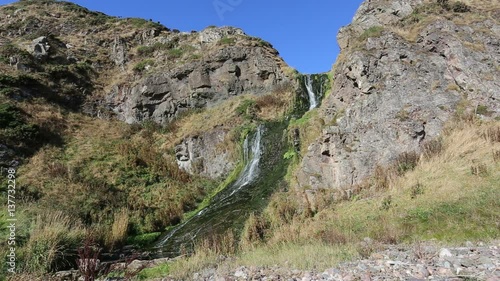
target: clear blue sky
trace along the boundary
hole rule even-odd
[[[183,31],[200,30],[210,25],[224,26],[228,25],[242,28],[247,34],[258,37],[270,42],[274,46],[289,65],[304,73],[313,73],[329,71],[339,52],[336,37],[337,32],[340,27],[349,23],[362,0],[344,0],[340,1],[326,0],[204,0],[108,0],[72,0],[70,1],[94,10],[100,11],[113,16],[132,17],[138,17],[159,21],[169,28]],[[0,4],[12,3],[16,1],[0,0]]]

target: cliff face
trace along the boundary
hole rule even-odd
[[[428,141],[439,137],[445,123],[454,116],[461,117],[471,114],[483,119],[498,119],[500,112],[500,71],[499,64],[500,44],[499,5],[483,1],[467,1],[468,5],[454,2],[441,5],[434,1],[400,1],[365,1],[357,11],[352,24],[339,30],[338,40],[342,50],[333,71],[334,81],[331,94],[323,102],[320,113],[325,122],[321,136],[310,145],[297,172],[297,182],[306,189],[339,188],[359,184],[373,174],[376,166],[387,166],[405,152],[419,152]]]
[[[149,75],[140,76],[132,85],[126,82],[113,86],[107,97],[108,102],[121,119],[129,123],[133,123],[149,120],[164,124],[170,121],[180,113],[188,109],[209,107],[233,96],[244,94],[258,94],[269,93],[276,87],[292,81],[283,71],[285,64],[278,56],[278,52],[268,44],[261,40],[248,37],[239,29],[227,27],[225,28],[208,28],[197,34],[186,34],[179,37],[171,36],[152,38],[146,45],[152,47],[178,41],[180,53],[188,49],[192,51],[187,59],[181,63],[168,63],[169,59],[177,54],[170,52],[164,53],[153,51],[147,66],[153,68]]]

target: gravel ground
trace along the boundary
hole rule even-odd
[[[500,280],[500,240],[486,245],[482,243],[474,244],[468,241],[464,247],[445,248],[429,244],[421,244],[414,246],[404,246],[398,245],[384,246],[385,249],[371,254],[369,258],[340,264],[324,271],[315,271],[293,270],[280,267],[239,267],[224,271],[212,268],[194,274],[191,280],[210,280],[221,281],[244,280],[278,280],[295,281],[332,280],[343,280],[347,281],[356,280],[368,281],[383,280],[480,280],[494,281]],[[156,279],[156,281],[173,280],[168,278]]]

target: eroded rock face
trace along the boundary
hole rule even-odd
[[[393,31],[387,26],[400,19],[400,15],[407,15],[419,1],[391,1],[387,4],[383,1],[366,1],[359,9],[352,25],[343,29],[339,35],[343,59],[337,63],[333,92],[323,103],[320,113],[327,124],[334,124],[324,128],[322,136],[310,145],[297,173],[298,184],[305,189],[330,188],[340,188],[359,183],[371,175],[377,165],[385,166],[392,162],[403,152],[419,151],[424,141],[438,137],[445,122],[452,117],[460,103],[467,103],[472,109],[480,107],[485,108],[479,118],[496,118],[500,112],[500,74],[498,66],[500,55],[499,24],[492,20],[476,22],[468,26],[458,25],[452,21],[444,19],[432,23],[420,30],[416,41],[407,40]],[[360,47],[352,48],[354,35],[359,34],[373,26],[386,26],[379,37],[369,38]],[[387,14],[396,4],[401,7],[400,12]],[[351,38],[346,40],[345,31]]]
[[[205,43],[211,43],[216,42],[227,36],[238,35],[245,35],[245,34],[241,29],[232,27],[224,27],[220,28],[212,27],[208,27],[199,33],[199,36],[200,42]]]
[[[183,140],[180,144],[175,147],[177,163],[180,168],[192,174],[197,174],[216,179],[225,176],[234,169],[235,163],[232,161],[231,156],[221,145],[227,135],[227,131],[220,129],[216,129],[212,131],[205,133],[199,136],[190,137]]]
[[[180,113],[190,108],[200,108],[209,107],[221,101],[243,93],[255,94],[270,93],[274,87],[291,80],[282,72],[276,52],[272,49],[252,46],[228,46],[208,52],[204,59],[184,64],[143,78],[132,87],[120,85],[116,85],[107,97],[109,103],[120,119],[128,123],[135,123],[150,119],[161,124],[167,123]]]

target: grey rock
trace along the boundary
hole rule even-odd
[[[127,60],[126,55],[127,51],[127,47],[126,42],[123,38],[117,37],[115,37],[112,47],[111,54],[111,58],[115,63],[116,65],[122,67],[122,70]]]
[[[245,34],[242,29],[231,27],[225,27],[219,28],[213,27],[209,27],[198,33],[200,34],[199,35],[199,39],[201,43],[212,43],[217,42],[223,38],[227,36],[241,35],[245,35]]]
[[[225,176],[233,169],[235,164],[232,160],[228,152],[220,148],[219,145],[223,142],[227,135],[227,131],[220,129],[214,129],[213,131],[207,132],[199,136],[195,136],[184,139],[181,144],[177,145],[175,149],[178,166],[189,173],[203,175],[212,178],[220,178]]]
[[[453,255],[450,251],[449,249],[443,248],[441,249],[440,249],[439,253],[439,257],[443,259],[451,257],[453,257]]]
[[[239,270],[235,272],[234,275],[235,277],[240,278],[247,278],[247,275],[243,270]]]
[[[65,271],[61,271],[57,272],[54,274],[54,278],[57,280],[64,281],[74,281],[78,280],[81,275],[79,271],[77,270],[69,270]]]
[[[431,23],[421,30],[416,41],[410,41],[386,27],[380,37],[371,38],[356,48],[354,42],[363,32],[374,26],[386,26],[399,20],[413,10],[422,1],[389,1],[375,0],[364,2],[354,17],[353,23],[339,31],[338,40],[342,50],[342,57],[336,64],[334,75],[335,82],[331,93],[322,103],[319,114],[326,124],[334,123],[335,131],[326,126],[321,136],[310,144],[297,171],[298,188],[315,190],[324,188],[340,189],[363,183],[373,173],[377,166],[387,166],[395,162],[399,155],[409,152],[420,152],[424,143],[441,135],[443,126],[451,117],[466,93],[468,102],[474,107],[481,104],[488,107],[488,115],[480,118],[492,119],[500,115],[500,91],[500,72],[490,62],[500,55],[500,41],[497,34],[477,32],[488,28],[486,23],[478,22],[465,27],[456,25],[453,21],[441,20]],[[485,46],[480,48],[470,48],[468,40]]]
[[[42,36],[37,38],[32,41],[31,48],[30,50],[34,57],[40,59],[42,59],[48,56],[49,54],[50,45],[47,38],[44,36]]]

